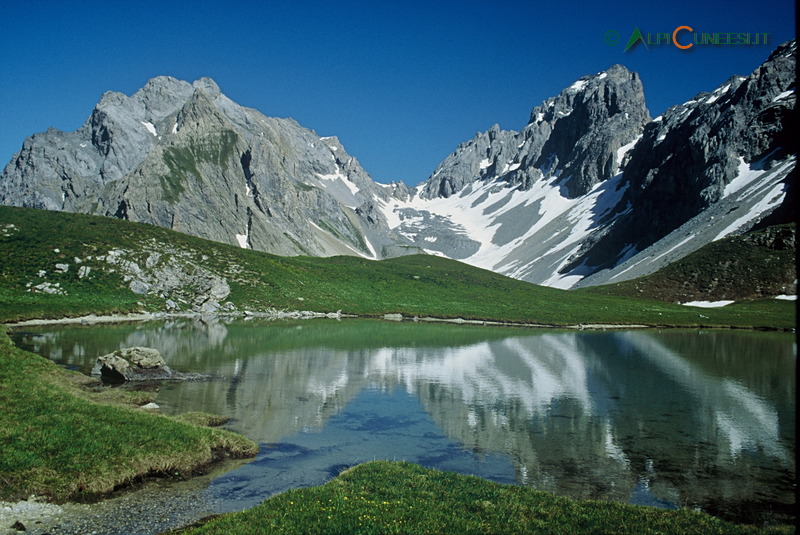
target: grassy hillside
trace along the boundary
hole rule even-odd
[[[588,293],[645,298],[673,302],[755,299],[765,296],[796,293],[796,223],[765,228],[758,231],[713,242],[650,275],[629,281],[585,289]]]
[[[171,295],[135,294],[130,288],[130,270],[151,271],[172,262],[188,273],[209,273],[226,280],[231,292],[227,299],[238,310],[307,310],[368,315],[400,313],[406,316],[429,316],[564,325],[584,323],[781,328],[795,327],[795,303],[767,300],[743,302],[720,309],[696,309],[658,301],[609,295],[598,292],[560,290],[533,285],[448,259],[420,254],[377,262],[355,257],[279,257],[195,238],[156,227],[108,218],[1,206],[0,211],[0,320],[146,310],[163,310],[168,297],[181,307],[190,309],[191,291]]]

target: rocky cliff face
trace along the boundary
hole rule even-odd
[[[421,188],[420,198],[450,197],[474,182],[501,178],[508,184],[529,191],[537,181],[558,177],[566,195],[571,198],[585,195],[598,183],[614,176],[620,166],[618,150],[640,136],[643,127],[650,119],[646,106],[641,82],[638,76],[617,64],[606,71],[580,79],[556,96],[547,100],[532,110],[528,124],[521,132],[501,131],[497,125],[458,147],[456,151],[445,159]]]
[[[334,138],[322,138],[289,119],[269,118],[256,111],[239,106],[223,95],[213,81],[205,77],[192,84],[161,76],[150,81],[131,97],[118,93],[106,92],[82,128],[71,134],[52,129],[28,138],[0,177],[0,201],[4,204],[105,215],[162,226],[213,240],[284,255],[305,254],[313,255],[354,254],[377,258],[401,253],[404,240],[392,235],[373,203],[388,196]]]
[[[611,267],[619,260],[619,252],[625,249],[642,251],[700,214],[729,197],[745,193],[744,186],[772,170],[775,179],[770,184],[785,184],[773,197],[785,192],[794,178],[794,164],[778,170],[782,163],[795,160],[798,131],[794,111],[796,100],[795,83],[796,41],[778,47],[764,64],[747,77],[735,75],[711,93],[701,93],[682,105],[674,106],[646,126],[641,139],[630,152],[630,160],[624,169],[624,180],[627,190],[615,211],[626,213],[591,241],[569,266],[585,263],[597,269]],[[756,214],[749,222],[751,228],[764,214]]]

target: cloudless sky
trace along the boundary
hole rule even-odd
[[[270,116],[291,117],[322,136],[337,135],[348,150],[378,182],[401,180],[413,185],[425,179],[458,144],[498,123],[502,128],[518,130],[527,124],[530,110],[579,78],[619,63],[640,74],[652,117],[702,91],[711,91],[734,74],[749,75],[777,45],[795,37],[795,9],[793,0],[728,0],[655,2],[470,0],[384,1],[252,1],[72,1],[0,0],[0,166],[9,162],[27,136],[52,126],[70,132],[80,127],[107,89],[131,95],[154,76],[167,75],[189,81],[209,75],[230,99]],[[696,46],[685,52],[673,46],[638,46],[625,54],[624,47],[636,26],[644,33],[671,32],[684,24],[699,32],[769,33],[767,46]],[[618,31],[620,42],[612,47],[604,41],[608,31]]]

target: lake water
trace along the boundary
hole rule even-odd
[[[167,413],[201,410],[231,417],[227,426],[262,444],[256,460],[210,479],[202,489],[204,513],[244,509],[288,488],[321,484],[348,466],[375,459],[406,460],[434,468],[472,474],[503,483],[514,483],[573,497],[703,510],[730,520],[753,523],[794,521],[795,487],[796,342],[793,334],[728,331],[647,330],[602,332],[539,330],[387,322],[366,320],[234,321],[175,320],[134,324],[26,328],[12,335],[18,345],[88,374],[96,357],[122,347],[143,346],[158,348],[172,368],[215,375],[211,382],[161,383],[155,402]]]

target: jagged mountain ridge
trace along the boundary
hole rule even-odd
[[[253,109],[243,108],[226,97],[212,80],[204,77],[191,84],[168,77],[154,78],[132,96],[111,92],[105,93],[82,128],[70,134],[53,129],[26,139],[21,150],[6,167],[0,180],[0,202],[13,205],[111,216],[157,225],[217,241],[284,255],[358,254],[372,258],[399,255],[398,242],[374,208],[374,201],[387,196],[334,137],[322,138],[292,120],[267,117]]]
[[[796,42],[779,46],[765,63],[747,77],[734,76],[711,93],[702,93],[685,104],[670,108],[664,115],[650,121],[638,77],[620,65],[580,80],[533,110],[529,123],[521,132],[501,131],[497,126],[459,146],[419,189],[419,194],[400,197],[384,207],[390,226],[430,253],[441,254],[535,283],[565,288],[621,280],[650,273],[714,240],[748,230],[782,205],[794,181],[796,125],[794,119]]]
[[[747,230],[782,204],[794,177],[795,41],[782,45],[750,77],[733,77],[712,93],[703,93],[651,120],[639,76],[618,65],[581,79],[533,109],[527,126],[518,132],[502,130],[497,125],[462,144],[440,164],[426,182],[412,189],[399,182],[386,186],[375,183],[334,137],[322,138],[292,120],[270,118],[227,99],[212,80],[205,78],[191,84],[166,77],[155,78],[133,96],[107,92],[82,128],[69,134],[54,129],[29,137],[0,176],[0,203],[106,215],[154,224],[222,242],[284,255],[356,254],[377,259],[421,251],[442,255],[535,283],[565,288],[620,280],[649,273],[717,238]]]

